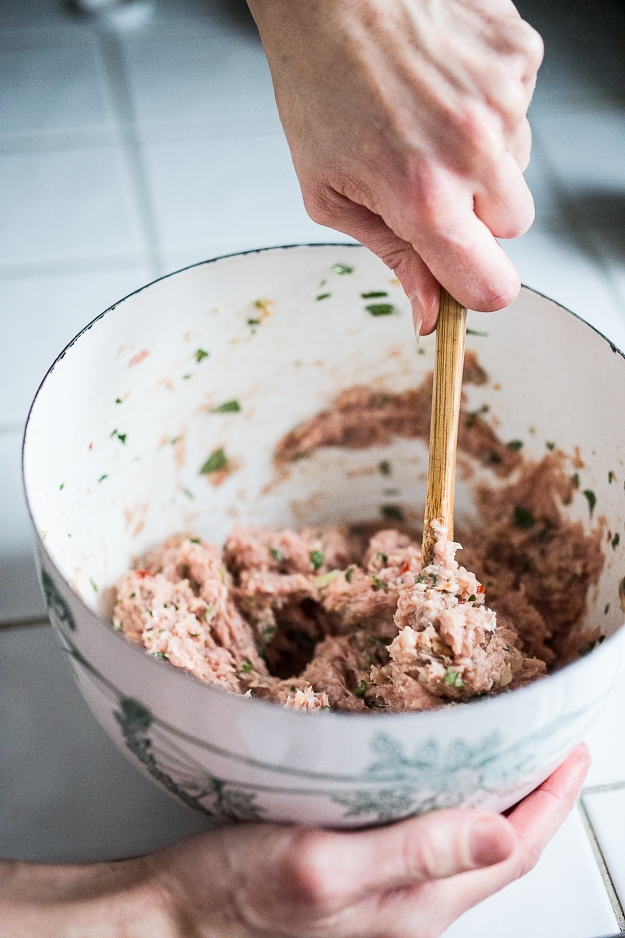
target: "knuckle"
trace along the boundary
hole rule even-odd
[[[293,901],[313,909],[322,909],[330,907],[337,896],[337,890],[329,859],[328,835],[321,831],[303,828],[294,832],[290,845],[285,854],[283,867],[284,873],[285,887]]]
[[[329,202],[327,198],[317,191],[306,190],[302,189],[302,193],[305,209],[312,221],[322,225],[330,226],[335,217],[336,212]]]
[[[544,44],[541,36],[530,24],[521,19],[519,23],[519,50],[526,60],[528,67],[530,71],[538,71],[543,59],[544,53]]]
[[[514,870],[514,878],[519,879],[526,875],[534,869],[537,864],[542,852],[540,848],[536,845],[530,846],[525,845],[523,850],[521,851]]]

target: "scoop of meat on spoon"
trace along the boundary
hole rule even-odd
[[[464,358],[467,308],[463,307],[441,287],[440,307],[436,337],[436,347],[425,511],[422,553],[422,563],[424,567],[433,562],[434,554],[435,534],[431,525],[431,521],[440,521],[447,529],[447,537],[453,541],[453,525],[456,455]]]

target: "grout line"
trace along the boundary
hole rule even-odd
[[[163,272],[155,218],[151,199],[145,175],[140,143],[136,132],[134,107],[132,101],[120,40],[113,33],[99,32],[99,41],[107,75],[113,108],[117,117],[121,145],[125,154],[133,186],[139,216],[147,249],[149,264],[152,276],[157,277]]]
[[[39,616],[35,616],[12,620],[0,621],[0,632],[24,629],[29,628],[49,626],[51,623],[47,617]]]
[[[600,785],[585,787],[582,792],[582,797],[611,791],[620,790],[625,788],[625,781],[616,782]]]
[[[582,797],[578,803],[580,812],[599,870],[619,928],[622,932],[625,928],[625,912],[622,906],[617,893],[602,851],[601,847]]]

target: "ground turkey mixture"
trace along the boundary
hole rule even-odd
[[[552,453],[539,463],[528,465],[517,483],[481,493],[483,525],[465,533],[472,574],[454,559],[460,545],[448,540],[446,529],[434,522],[437,539],[434,562],[422,568],[419,537],[402,530],[340,527],[275,532],[253,527],[235,527],[222,551],[215,544],[179,535],[142,557],[136,569],[123,574],[117,585],[113,625],[128,638],[200,679],[234,692],[270,699],[288,707],[307,710],[384,711],[424,710],[520,686],[545,674],[549,668],[571,654],[571,636],[583,612],[589,585],[597,581],[604,560],[598,535],[586,535],[581,524],[563,520],[557,502],[569,499],[571,484],[563,470],[561,454]],[[572,642],[588,644],[588,633]],[[490,605],[484,604],[487,583]]]
[[[458,533],[464,547],[462,567],[454,558],[460,545],[449,540],[442,524],[435,527],[437,541],[434,563],[422,568],[420,533],[399,522],[392,528],[377,526],[317,528],[295,532],[236,526],[222,550],[212,543],[178,534],[142,558],[116,585],[114,627],[153,655],[229,691],[268,699],[299,710],[394,711],[429,709],[521,686],[590,649],[601,636],[583,624],[588,588],[597,583],[604,563],[601,526],[588,535],[581,523],[568,521],[562,510],[573,498],[580,478],[569,471],[567,456],[553,448],[540,462],[524,459],[521,441],[502,442],[484,417],[487,406],[471,413],[462,405],[458,450],[493,471],[494,484],[475,488],[479,522]],[[387,443],[397,437],[428,439],[432,376],[418,388],[400,393],[382,392],[359,386],[342,391],[331,407],[306,421],[281,440],[274,455],[278,476],[323,445],[357,449]],[[489,379],[474,355],[467,352],[463,381],[480,386]]]

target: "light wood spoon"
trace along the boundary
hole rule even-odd
[[[424,567],[433,562],[435,537],[429,522],[439,519],[447,528],[449,539],[453,539],[454,498],[456,457],[465,343],[467,309],[462,306],[441,287],[440,308],[436,336],[436,347],[428,464],[427,485],[422,552],[422,563]]]

